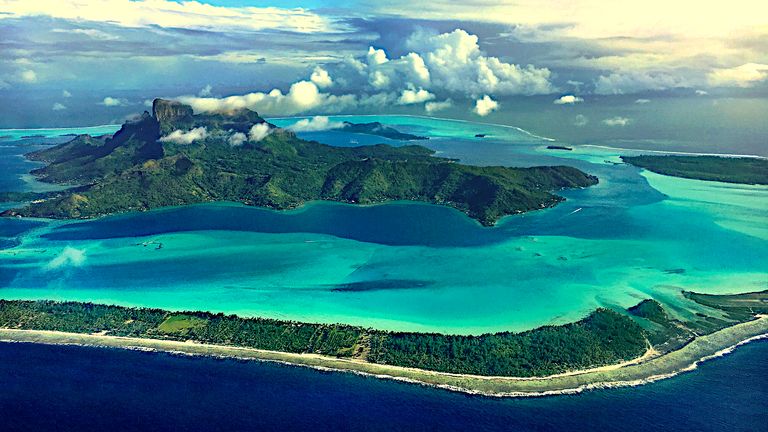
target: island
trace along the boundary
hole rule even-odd
[[[622,156],[621,159],[627,163],[660,174],[671,176],[693,179],[731,183],[768,185],[768,159],[753,157],[696,156],[660,155],[642,155],[640,156]]]
[[[395,140],[407,141],[420,140],[428,140],[428,137],[415,135],[401,132],[394,128],[384,125],[380,122],[360,123],[352,123],[344,120],[343,125],[343,131],[346,132],[373,135]]]
[[[96,137],[81,135],[66,143],[27,154],[29,159],[46,163],[44,167],[31,171],[39,180],[76,187],[61,192],[39,196],[25,206],[2,212],[3,216],[65,219],[98,217],[111,214],[206,202],[227,201],[278,209],[292,209],[315,199],[357,204],[370,204],[398,200],[418,201],[454,207],[489,227],[503,216],[552,207],[565,199],[552,192],[567,188],[581,188],[597,184],[597,178],[570,166],[549,166],[525,168],[462,165],[454,160],[434,156],[433,150],[414,145],[394,147],[385,144],[354,147],[336,147],[301,139],[290,131],[276,127],[248,109],[209,114],[195,114],[191,107],[174,101],[155,99],[152,114],[146,112],[138,118],[127,122],[112,136]]]
[[[500,396],[522,396],[571,393],[591,388],[640,384],[668,377],[692,368],[696,363],[746,341],[765,336],[768,331],[768,291],[733,295],[711,295],[689,292],[681,294],[700,311],[686,320],[673,317],[658,301],[647,299],[626,310],[597,309],[581,320],[568,324],[547,326],[520,333],[505,332],[472,336],[384,331],[341,324],[315,324],[200,312],[183,312],[71,302],[0,300],[0,340],[5,341],[85,345],[169,351],[176,353],[278,361],[313,367],[354,372],[431,385],[459,391]]]
[[[559,150],[572,151],[573,149],[573,148],[565,146],[555,145],[550,145],[546,147],[546,148],[550,150]]]

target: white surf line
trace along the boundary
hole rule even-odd
[[[576,213],[584,209],[582,208],[578,208],[568,214],[569,215],[575,214]]]
[[[514,129],[535,138],[551,142],[557,141],[556,139],[537,135],[531,132],[516,126],[495,123],[479,122],[467,120],[419,115],[409,114],[338,114],[336,115],[323,115],[326,117],[337,117],[341,118],[346,117],[409,117],[436,120],[450,121],[500,127]],[[265,118],[268,120],[275,120],[300,119],[309,118],[315,116],[289,116],[285,117],[275,117]]]
[[[726,157],[743,158],[768,159],[768,157],[756,155],[734,154],[712,153],[688,152],[678,151],[656,150],[634,149],[630,148],[614,147],[602,145],[586,144],[577,147],[588,147],[612,150],[616,150],[640,152],[650,153],[671,154],[702,156],[711,156]]]

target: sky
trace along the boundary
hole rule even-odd
[[[433,1],[375,0],[172,1],[168,0],[0,0],[0,96],[5,102],[0,110],[0,127],[36,127],[118,122],[145,109],[153,97],[177,98],[192,105],[198,112],[248,107],[268,116],[347,113],[401,113],[453,117],[506,123],[530,117],[526,110],[533,109],[547,114],[561,134],[565,123],[573,135],[587,137],[635,126],[643,115],[678,106],[683,98],[702,110],[718,101],[765,100],[768,95],[768,3],[761,0],[706,1],[498,0]],[[624,106],[613,115],[606,107]]]

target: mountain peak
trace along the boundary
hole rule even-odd
[[[191,106],[185,105],[180,102],[158,98],[153,101],[152,112],[153,110],[153,116],[158,122],[163,127],[167,125],[171,125],[177,123],[182,123],[191,121],[193,114],[193,110]]]

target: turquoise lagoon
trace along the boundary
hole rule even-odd
[[[599,176],[599,186],[561,193],[569,200],[552,209],[504,218],[495,227],[485,228],[453,209],[404,201],[369,207],[323,202],[310,203],[300,209],[280,212],[228,203],[208,204],[113,216],[91,221],[0,220],[0,298],[78,300],[185,310],[201,310],[307,321],[342,322],[387,329],[473,333],[522,329],[577,320],[596,307],[625,308],[645,298],[658,299],[682,317],[696,312],[696,306],[682,298],[682,289],[719,294],[768,289],[768,187],[716,183],[665,177],[617,163],[622,152],[595,146],[576,146],[572,152],[545,149],[552,142],[512,127],[408,116],[331,116],[331,121],[379,121],[432,139],[422,142],[442,156],[460,159],[466,163],[518,166],[569,164]],[[41,187],[35,181],[13,182],[30,169],[17,156],[29,150],[19,143],[39,145],[56,139],[5,137],[0,146],[15,157],[3,158],[0,179],[18,190]],[[382,138],[333,130],[299,134],[305,138],[336,145],[357,145],[381,142],[402,145]],[[272,119],[275,124],[286,127],[299,119]]]

